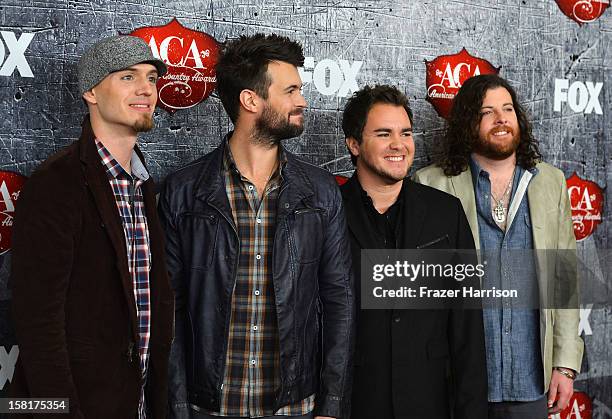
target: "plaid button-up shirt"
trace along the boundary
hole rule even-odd
[[[221,407],[219,412],[208,412],[220,416],[255,417],[278,415],[305,415],[314,409],[314,394],[294,404],[286,406],[275,412],[273,407],[277,391],[281,386],[279,339],[272,275],[272,251],[276,226],[277,200],[282,180],[281,169],[287,160],[281,150],[279,168],[271,176],[260,198],[255,185],[239,173],[234,161],[228,144],[225,145],[224,170],[226,191],[240,239],[240,249],[236,283],[232,298],[228,345],[221,396]]]
[[[147,363],[149,354],[150,326],[151,317],[149,275],[151,263],[150,242],[142,189],[142,184],[149,178],[149,174],[136,153],[132,151],[131,164],[131,175],[127,173],[100,141],[96,139],[96,145],[113,192],[122,223],[126,245],[129,272],[132,279],[137,312],[139,338],[138,347],[143,380],[146,380]],[[144,399],[144,389],[143,387],[139,404],[139,419],[146,418]]]

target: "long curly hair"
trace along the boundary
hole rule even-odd
[[[537,143],[532,134],[532,127],[525,110],[518,102],[516,92],[508,82],[499,76],[487,74],[475,76],[466,80],[453,100],[453,106],[446,126],[445,137],[435,145],[436,164],[441,167],[447,176],[455,176],[468,169],[470,155],[478,139],[478,131],[481,118],[480,109],[487,90],[501,87],[505,88],[510,94],[520,130],[520,140],[516,153],[517,163],[524,168],[528,169],[533,167],[542,159]]]

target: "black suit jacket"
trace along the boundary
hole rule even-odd
[[[70,398],[70,418],[135,418],[142,382],[137,346],[139,338],[133,286],[128,267],[126,247],[122,224],[108,179],[94,143],[94,135],[88,118],[84,121],[81,139],[51,157],[39,167],[26,184],[18,201],[13,233],[11,286],[14,322],[20,352],[14,379],[8,392],[14,397],[53,397]],[[166,418],[168,354],[172,337],[173,299],[166,268],[163,235],[156,210],[153,181],[149,178],[142,187],[150,239],[151,257],[150,285],[151,299],[151,329],[146,394],[150,418]]]
[[[456,419],[485,419],[487,415],[487,378],[482,314],[480,310],[359,310],[357,324],[352,401],[352,419],[446,419],[452,417]],[[401,248],[411,249],[421,247],[473,249],[474,244],[467,220],[459,200],[445,193],[405,179],[401,192],[403,202],[400,218],[401,231],[398,238]],[[358,301],[360,297],[360,249],[381,247],[369,222],[356,174],[341,188],[349,227]],[[390,342],[389,347],[381,348],[381,342]]]

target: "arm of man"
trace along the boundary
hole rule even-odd
[[[158,206],[161,226],[165,233],[166,243],[166,260],[170,278],[175,297],[174,336],[171,347],[169,360],[168,383],[169,394],[168,398],[170,419],[190,419],[190,413],[187,395],[187,387],[185,349],[185,331],[188,326],[187,319],[187,297],[183,279],[183,267],[180,242],[176,224],[176,215],[171,207],[170,202],[172,193],[166,182],[160,194]]]
[[[20,352],[20,359],[26,379],[29,397],[44,398],[69,398],[71,418],[82,418],[69,360],[65,326],[65,307],[80,223],[80,197],[65,185],[71,181],[53,170],[45,170],[34,174],[26,184],[19,199],[12,234],[12,269],[11,276],[13,321]]]
[[[459,308],[450,311],[449,343],[451,356],[451,367],[455,394],[454,409],[456,419],[486,419],[488,415],[488,389],[483,319],[481,310]],[[457,236],[455,245],[457,249],[474,249],[474,242],[468,222],[460,202],[456,199],[457,227]],[[472,264],[478,263],[475,253],[468,262]]]
[[[578,334],[579,316],[579,309],[564,308],[553,310],[552,314],[554,318],[553,333],[553,367],[561,367],[570,369],[578,373],[581,365],[584,345],[582,340]],[[571,209],[564,179],[562,175],[558,180],[561,184],[559,196],[559,223],[558,250],[563,251],[568,250],[576,252],[576,244],[571,215]],[[551,413],[559,412],[567,406],[573,393],[573,380],[553,370],[549,387],[548,402],[549,407],[553,407]],[[578,291],[578,275],[558,275],[556,279],[563,281],[575,281],[575,283],[562,287]],[[557,397],[558,401],[554,404]]]
[[[321,417],[341,418],[350,401],[350,370],[352,363],[355,312],[354,301],[354,290],[351,269],[351,258],[347,227],[340,192],[334,182],[333,200],[327,210],[327,223],[324,235],[322,254],[319,264],[319,293],[323,310],[323,321],[321,381],[319,391],[316,397],[315,415]]]

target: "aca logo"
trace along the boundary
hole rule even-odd
[[[592,403],[589,397],[583,392],[575,391],[572,396],[567,407],[559,413],[550,415],[547,417],[550,419],[592,419],[592,415],[593,411],[592,407]]]
[[[491,63],[486,60],[472,56],[464,47],[459,53],[452,55],[446,55],[440,56],[431,61],[425,61],[426,65],[426,73],[427,101],[431,103],[439,115],[444,118],[448,118],[452,107],[452,101],[462,85],[468,78],[482,74],[498,74],[501,67],[495,68]]]
[[[341,175],[334,175],[335,179],[339,187],[346,183],[349,179],[348,177]]]
[[[556,3],[564,14],[576,22],[580,25],[591,22],[599,18],[610,5],[610,0],[556,0]]]
[[[304,66],[298,69],[301,80],[305,84],[312,82],[319,93],[323,95],[330,96],[335,94],[338,97],[346,97],[359,89],[357,81],[357,76],[363,64],[363,61],[353,61],[324,59],[315,64],[315,57],[305,57]]]
[[[582,179],[574,172],[570,178],[566,180],[570,200],[575,237],[577,241],[582,240],[591,235],[602,220],[602,211],[604,203],[604,197],[602,189],[596,183]]]
[[[0,254],[7,252],[11,246],[11,235],[15,208],[15,204],[19,198],[20,192],[26,180],[25,176],[12,172],[4,171],[0,171]]]
[[[0,31],[0,76],[11,76],[16,69],[21,77],[28,78],[34,77],[31,69],[25,56],[25,52],[34,37],[34,33],[22,33],[18,39],[13,32],[7,31]]]
[[[159,106],[172,113],[180,109],[185,109],[193,107],[205,100],[212,93],[216,86],[216,75],[215,66],[218,60],[219,52],[219,43],[210,35],[184,27],[175,18],[169,24],[162,26],[141,28],[134,31],[130,34],[144,39],[149,45],[155,57],[165,62],[168,67],[168,72],[158,80]]]

